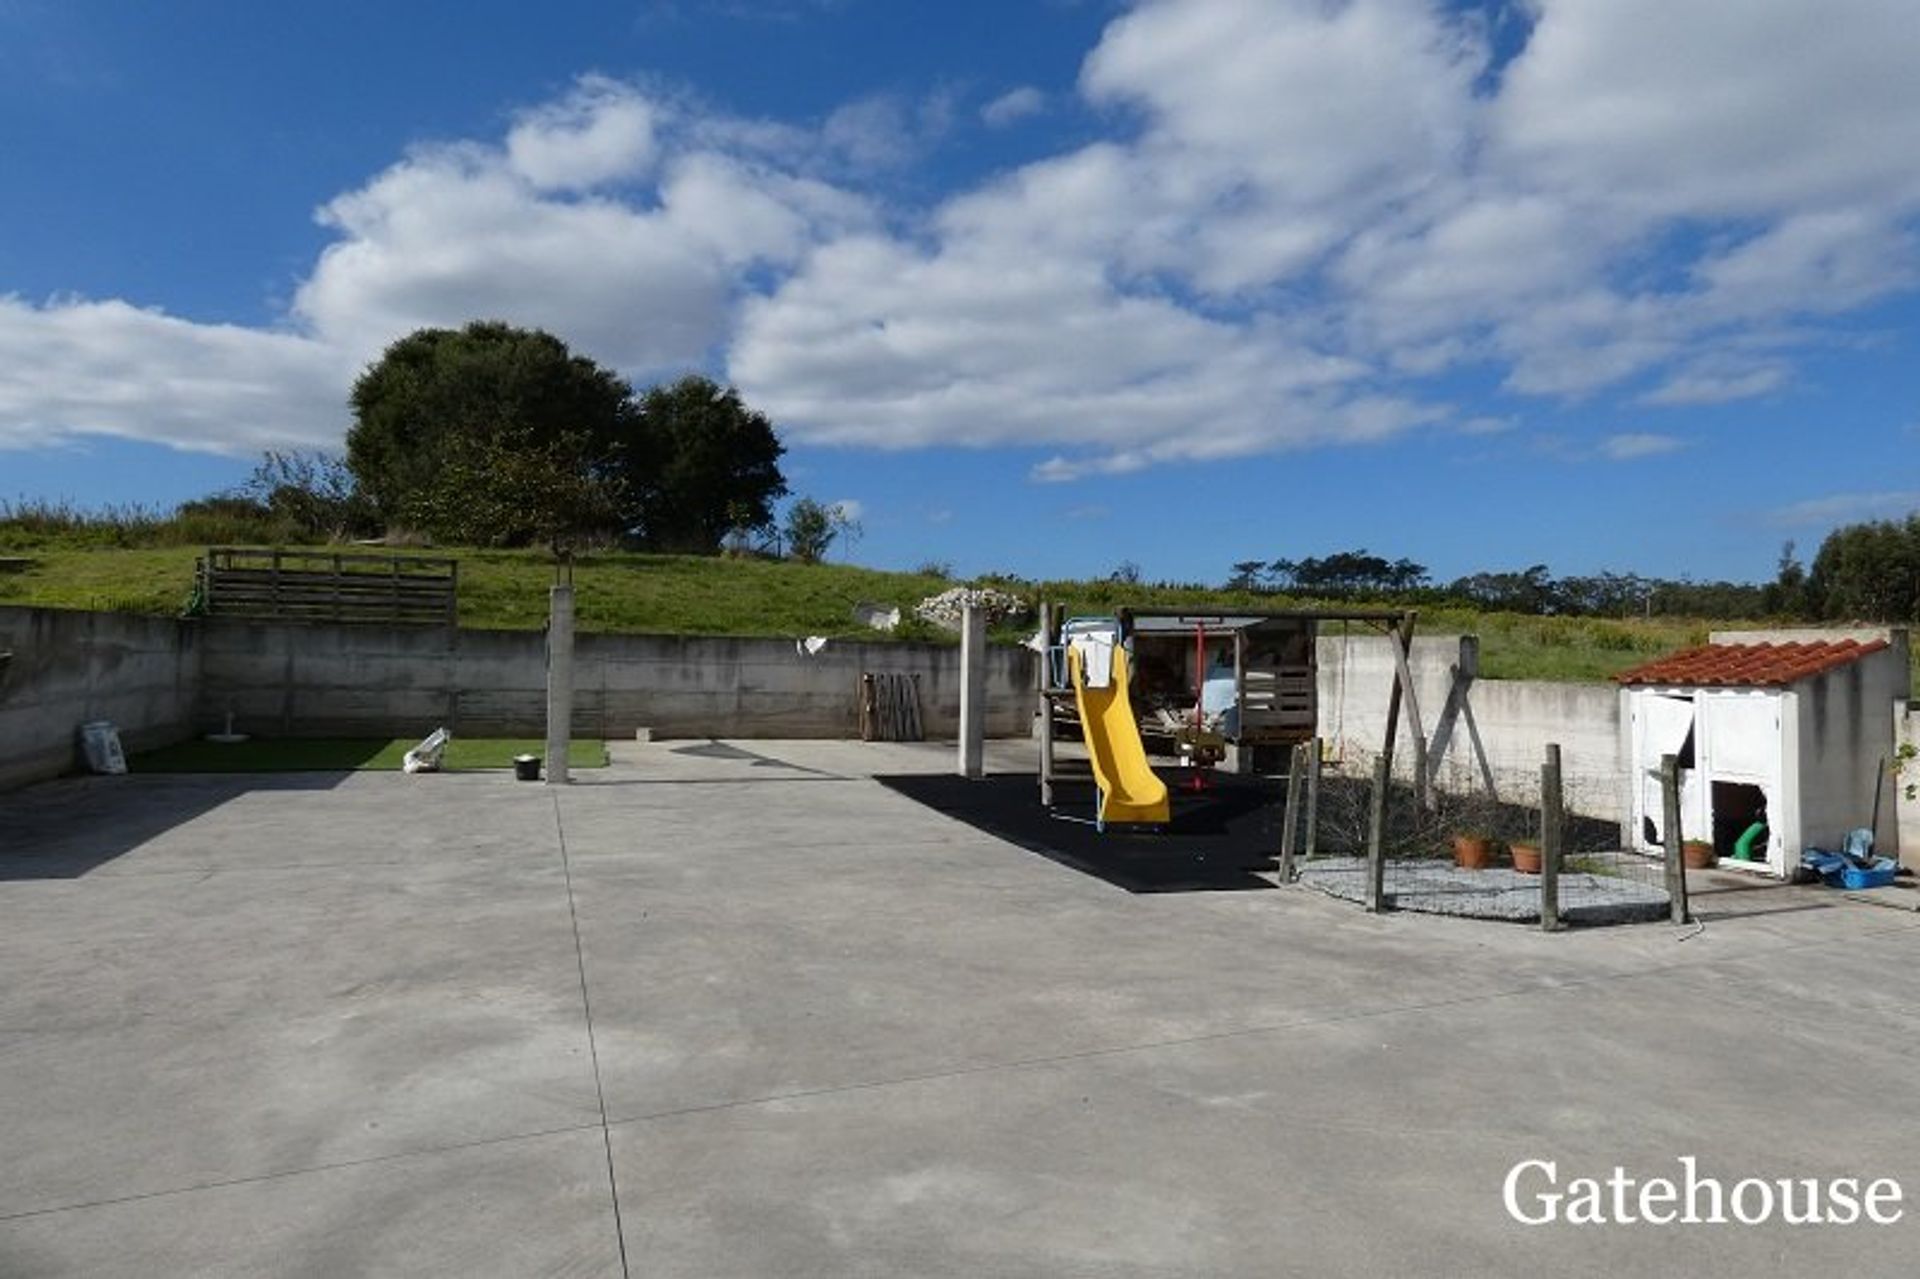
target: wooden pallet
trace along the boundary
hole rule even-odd
[[[925,741],[920,702],[918,674],[862,672],[859,707],[860,736],[863,741]]]

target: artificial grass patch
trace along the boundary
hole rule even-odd
[[[304,771],[399,771],[406,751],[418,743],[412,739],[288,739],[258,738],[239,743],[219,743],[195,739],[137,755],[128,762],[133,773],[244,773]],[[448,770],[509,769],[516,754],[545,755],[545,742],[533,739],[455,738],[448,745],[441,765]],[[576,739],[569,744],[568,760],[571,768],[606,767],[609,758],[603,741]]]

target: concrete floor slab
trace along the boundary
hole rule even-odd
[[[265,1275],[321,1279],[343,1276],[561,1276],[616,1279],[624,1273],[617,1240],[608,1227],[611,1212],[602,1133],[592,1130],[531,1137],[127,1199],[0,1221],[0,1273],[12,1279],[71,1276],[93,1279],[154,1279],[163,1275],[199,1279],[254,1279]]]
[[[1304,890],[1136,894],[1003,841],[877,784],[873,776],[952,769],[951,744],[659,743],[617,745],[614,764],[562,790],[491,776],[85,779],[0,798],[0,1274],[1268,1275],[1273,1274],[1907,1274],[1919,1216],[1898,1227],[1519,1227],[1500,1206],[1500,1180],[1520,1158],[1555,1158],[1570,1175],[1667,1174],[1684,1153],[1724,1176],[1891,1176],[1920,1197],[1920,1165],[1897,1099],[1920,1028],[1911,986],[1920,922],[1816,889],[1700,883],[1697,927],[1650,925],[1549,935],[1514,925],[1363,912]],[[1030,744],[995,744],[997,767],[1022,767]]]
[[[1644,1117],[1625,1098],[1636,1081],[1567,1072],[1564,1060],[1588,1039],[1535,1050],[1507,1035],[1487,1042],[1487,1018],[1434,1026],[1392,1016],[1296,1031],[940,1078],[616,1126],[614,1148],[622,1185],[650,1208],[627,1218],[629,1257],[651,1275],[740,1273],[812,1276],[918,1274],[1052,1276],[1499,1274],[1900,1274],[1910,1261],[1911,1233],[1898,1228],[1813,1232],[1782,1226],[1664,1231],[1642,1227],[1528,1228],[1509,1220],[1497,1196],[1508,1169],[1532,1157],[1602,1177],[1617,1163],[1646,1176],[1675,1175],[1677,1154],[1700,1154],[1727,1181],[1753,1171],[1915,1177],[1914,1159],[1858,1115],[1828,1139],[1780,1147],[1745,1106],[1729,1128],[1726,1103],[1699,1115],[1684,1099]]]
[[[15,879],[0,886],[0,1115],[9,1156],[0,1160],[0,1215],[421,1149],[597,1122],[599,1110],[579,993],[578,967],[548,795],[533,791],[515,802],[545,822],[516,829],[503,847],[500,803],[460,805],[485,820],[478,830],[438,824],[420,810],[419,791],[389,778],[387,784],[333,792],[332,813],[270,807],[285,790],[237,796],[76,879]],[[137,807],[142,782],[119,796]]]

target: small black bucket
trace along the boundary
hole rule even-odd
[[[528,754],[514,756],[513,764],[516,779],[520,781],[536,781],[540,780],[541,762],[539,757]]]

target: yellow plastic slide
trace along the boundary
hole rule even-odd
[[[1169,824],[1170,806],[1167,786],[1150,768],[1127,691],[1129,674],[1124,647],[1114,646],[1110,680],[1106,688],[1088,688],[1083,678],[1080,652],[1069,647],[1067,656],[1082,728],[1101,798],[1099,823],[1102,828],[1111,823]]]

